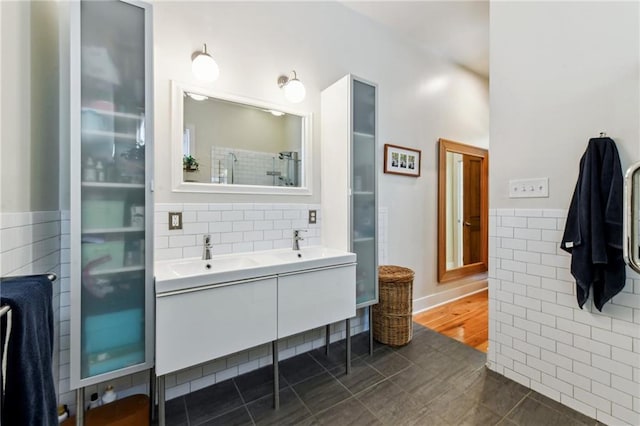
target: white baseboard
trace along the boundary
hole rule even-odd
[[[484,281],[478,281],[457,287],[456,288],[413,300],[413,315],[436,307],[441,305],[488,289],[487,282],[486,280]]]

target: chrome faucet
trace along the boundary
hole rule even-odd
[[[211,259],[211,251],[212,247],[211,240],[211,235],[206,233],[203,237],[203,251],[202,260],[207,260]]]
[[[299,241],[304,240],[304,238],[300,236],[301,231],[302,232],[308,232],[305,230],[294,230],[293,233],[293,240],[292,249],[298,251],[296,250],[300,250],[299,243]]]

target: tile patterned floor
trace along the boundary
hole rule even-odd
[[[167,426],[249,425],[429,425],[479,425],[524,426],[555,425],[559,426],[598,425],[596,421],[484,368],[486,354],[414,323],[414,335],[411,344],[395,349],[376,344],[373,356],[368,356],[368,333],[354,336],[352,348],[352,373],[346,377],[344,371],[345,341],[332,344],[329,357],[320,349],[282,361],[280,365],[281,408],[276,412],[272,407],[272,386],[271,367],[263,368],[167,402]]]

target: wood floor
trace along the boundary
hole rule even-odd
[[[488,346],[488,291],[486,290],[469,296],[418,314],[414,315],[414,321],[426,327],[464,343],[486,353]]]

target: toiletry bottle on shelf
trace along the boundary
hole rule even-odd
[[[94,409],[100,406],[101,405],[98,393],[96,392],[97,393],[92,393],[90,399],[89,409]]]
[[[92,182],[96,181],[97,177],[96,175],[96,171],[92,157],[88,157],[86,161],[85,166],[83,170],[83,180],[87,182]]]
[[[101,161],[97,161],[96,166],[96,171],[97,181],[100,182],[104,182],[105,180],[105,171],[103,165]]]
[[[115,391],[114,390],[113,386],[109,385],[110,386],[107,386],[104,393],[102,397],[102,404],[107,404],[116,400],[117,399],[117,395]]]

